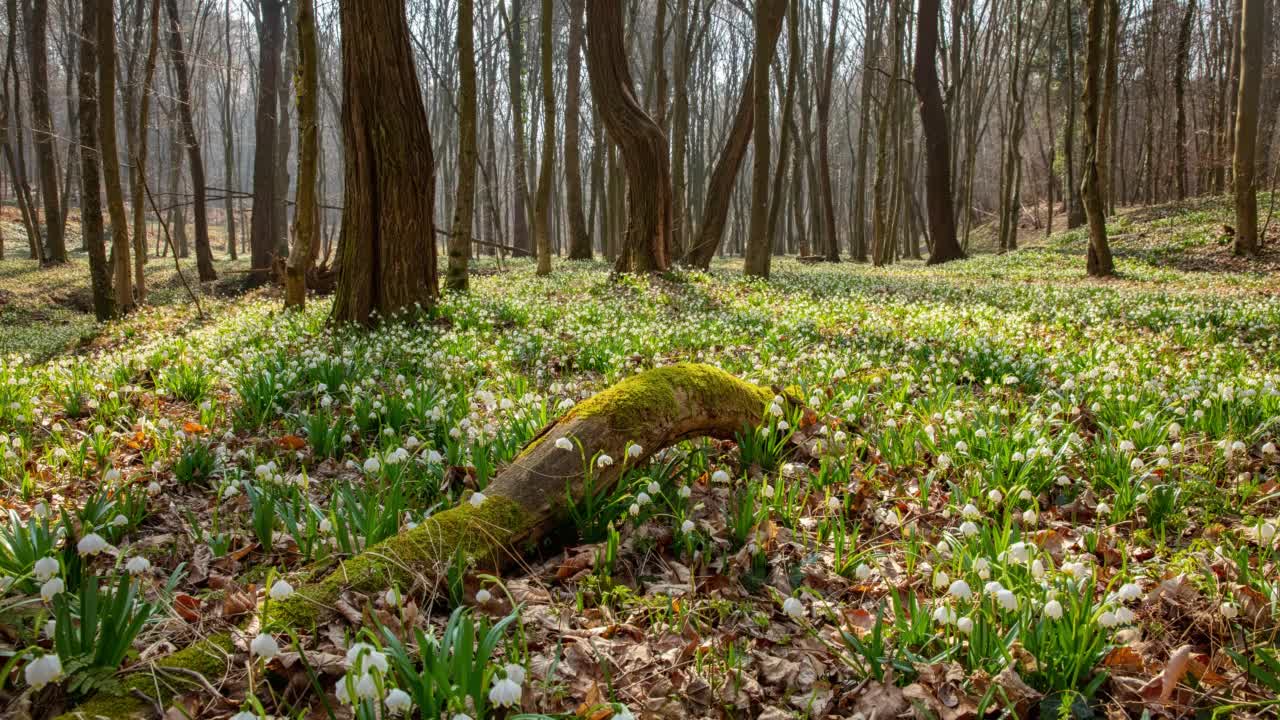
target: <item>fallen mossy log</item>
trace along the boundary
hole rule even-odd
[[[304,583],[287,600],[269,603],[261,619],[264,632],[312,628],[334,615],[336,603],[344,591],[377,592],[437,581],[460,553],[466,560],[499,568],[520,558],[520,548],[539,542],[560,527],[568,516],[570,496],[580,501],[585,489],[584,465],[605,454],[616,460],[593,468],[593,491],[599,492],[615,485],[627,466],[635,467],[657,452],[684,440],[702,437],[730,439],[745,427],[759,426],[775,393],[769,388],[745,382],[717,368],[700,364],[680,364],[642,372],[576,405],[564,417],[546,427],[483,491],[483,501],[466,501],[344,561],[324,577]],[[109,697],[98,695],[62,718],[145,717],[153,709],[136,695]],[[223,633],[154,663],[154,668],[185,666],[187,660],[205,660],[219,651],[225,659],[231,644],[231,635]],[[154,682],[155,671],[149,666],[126,678],[125,686],[166,702],[172,694]],[[566,450],[556,444],[568,438],[573,448]],[[638,456],[626,457],[632,445],[640,448]]]

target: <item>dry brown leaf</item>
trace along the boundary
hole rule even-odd
[[[1144,672],[1145,663],[1139,653],[1132,647],[1127,645],[1114,648],[1102,662],[1105,668],[1125,674],[1140,674]]]
[[[1190,644],[1179,647],[1172,653],[1164,669],[1141,688],[1140,693],[1144,700],[1151,702],[1167,703],[1172,696],[1174,691],[1190,669],[1193,648]]]
[[[222,605],[222,613],[224,618],[234,618],[253,611],[257,606],[256,595],[252,590],[247,591],[231,588],[227,592]]]

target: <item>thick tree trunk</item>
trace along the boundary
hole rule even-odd
[[[64,238],[58,180],[54,127],[48,88],[48,55],[47,44],[48,0],[22,0],[23,22],[25,28],[32,113],[32,141],[35,152],[41,192],[45,213],[45,233],[46,247],[42,253],[45,264],[59,264],[67,262],[67,252]]]
[[[753,96],[753,163],[750,220],[745,256],[744,271],[746,275],[768,278],[772,256],[768,222],[769,214],[771,136],[770,120],[771,114],[771,85],[769,75],[776,49],[777,36],[787,9],[787,0],[761,0],[757,5],[754,21],[755,39],[756,45],[750,82]]]
[[[920,101],[920,111],[926,150],[926,180],[929,234],[933,245],[927,264],[938,264],[966,257],[956,238],[955,218],[951,190],[950,137],[936,67],[940,2],[936,0],[919,0],[919,24],[914,67],[914,85]]]
[[[772,389],[748,383],[708,365],[682,364],[651,370],[631,377],[581,403],[556,422],[546,427],[480,494],[348,559],[329,575],[299,587],[288,599],[269,604],[261,623],[264,633],[320,626],[335,613],[335,603],[344,592],[385,592],[387,587],[430,591],[459,555],[486,570],[499,570],[520,560],[520,548],[532,546],[549,537],[568,519],[570,499],[580,503],[587,486],[584,470],[590,470],[592,492],[609,492],[628,469],[645,463],[658,452],[681,441],[703,437],[731,439],[744,428],[759,425],[775,395]],[[224,634],[209,637],[154,663],[158,667],[224,667],[232,639]],[[76,709],[82,717],[143,718],[152,708],[133,695],[97,696]],[[125,691],[136,687],[154,695],[156,686],[150,672],[142,671],[122,679]],[[590,463],[599,453],[616,459],[612,465],[593,468]],[[639,457],[628,457],[627,448],[634,444],[641,448]],[[168,678],[179,684],[195,681],[185,675]],[[571,451],[556,447],[561,438],[573,444]],[[162,703],[175,690],[162,684]]]
[[[455,196],[453,221],[447,247],[448,258],[446,288],[464,293],[468,288],[468,265],[471,251],[477,165],[477,96],[474,39],[474,0],[459,0],[457,38],[460,82],[458,104],[459,149],[458,154],[458,182]]]
[[[568,41],[564,143],[566,202],[569,228],[568,255],[569,259],[592,259],[591,233],[588,228],[583,203],[583,183],[580,142],[581,68],[584,35],[583,18],[583,0],[569,0]]]
[[[1260,87],[1261,83],[1266,19],[1265,0],[1242,0],[1242,17],[1240,39],[1240,76],[1237,100],[1234,139],[1233,186],[1235,203],[1236,227],[1234,250],[1237,255],[1258,255],[1261,245],[1258,227],[1257,192],[1255,169]]]
[[[1111,0],[1089,0],[1088,9],[1084,89],[1083,93],[1085,122],[1085,159],[1081,192],[1089,227],[1089,243],[1087,263],[1088,275],[1096,277],[1107,277],[1114,273],[1113,263],[1106,232],[1100,166],[1104,161],[1099,155],[1098,142],[1101,123],[1100,109],[1103,77],[1104,4]]]
[[[1077,43],[1075,32],[1075,12],[1072,2],[1064,3],[1066,28],[1067,70],[1065,104],[1067,108],[1064,131],[1064,161],[1066,177],[1066,194],[1067,225],[1070,230],[1085,224],[1084,208],[1076,173],[1077,163],[1075,149],[1077,134],[1077,101],[1076,97],[1077,55],[1076,51]]]
[[[250,232],[251,266],[253,271],[249,277],[251,283],[260,284],[270,280],[278,233],[274,227],[277,186],[275,176],[275,164],[281,161],[277,156],[277,140],[278,89],[281,82],[281,56],[283,41],[283,0],[259,0],[262,19],[259,35],[259,73],[255,125],[255,142],[251,223]]]
[[[541,60],[540,76],[543,106],[543,141],[540,174],[534,213],[537,261],[537,275],[550,275],[552,246],[551,229],[551,194],[554,181],[555,137],[555,103],[553,69],[553,39],[552,35],[554,2],[550,0],[542,0],[540,16]]]
[[[122,313],[130,311],[135,305],[131,273],[129,228],[121,181],[115,115],[116,65],[114,0],[97,0],[97,53],[98,107],[97,126],[101,155],[101,166],[111,222],[114,266],[114,278],[116,311]],[[82,114],[80,120],[82,126],[89,122]],[[88,14],[93,9],[87,5],[82,12]]]
[[[81,15],[81,25],[78,82],[78,110],[81,121],[79,131],[81,174],[81,230],[84,243],[88,251],[93,304],[96,319],[103,322],[114,316],[116,311],[111,289],[111,278],[104,244],[100,184],[99,152],[97,132],[98,119],[97,54],[99,15],[88,8]]]
[[[319,199],[317,195],[319,147],[319,48],[316,34],[314,0],[299,0],[296,22],[300,60],[297,93],[299,116],[298,183],[294,225],[294,244],[288,255],[286,266],[286,307],[304,308],[305,304],[307,276],[313,267],[319,243]]]
[[[437,295],[436,256],[434,238],[434,163],[430,133],[414,62],[403,0],[339,0],[343,78],[344,204],[340,237],[339,276],[333,315],[335,321],[367,324],[375,319],[433,305]]]
[[[176,0],[166,0],[171,25],[170,38],[170,49],[178,86],[178,106],[191,175],[198,277],[203,283],[218,279],[213,266],[208,230],[206,203],[205,172],[193,116],[191,90],[186,56],[183,48],[182,29]]]
[[[614,268],[621,272],[666,271],[670,260],[672,220],[672,188],[667,139],[662,130],[645,112],[636,96],[626,53],[621,0],[592,0],[587,7],[588,67],[594,101],[609,135],[620,146],[627,174],[629,215],[625,241]]]
[[[284,7],[285,44],[280,79],[277,89],[276,142],[275,152],[277,160],[274,166],[274,180],[275,184],[272,229],[274,233],[273,255],[287,259],[289,245],[288,199],[290,182],[288,161],[293,134],[290,119],[290,110],[293,98],[290,88],[295,79],[297,68],[297,29],[293,19],[296,15],[299,0],[286,0]]]

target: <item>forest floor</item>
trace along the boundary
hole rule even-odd
[[[475,275],[471,295],[446,297],[430,316],[361,333],[327,328],[327,301],[287,315],[272,291],[206,299],[204,320],[171,288],[172,302],[100,328],[76,318],[51,335],[75,283],[72,270],[39,271],[28,261],[1,261],[0,353],[0,383],[0,693],[13,718],[47,718],[92,696],[159,704],[172,717],[377,718],[410,701],[424,717],[514,718],[515,709],[557,717],[972,718],[1003,710],[1016,717],[1188,716],[1212,709],[1239,717],[1275,716],[1280,689],[1280,452],[1280,284],[1274,254],[1242,264],[1218,241],[1226,207],[1218,201],[1120,214],[1112,224],[1120,280],[1087,280],[1079,230],[942,267],[777,264],[770,283],[744,280],[736,262],[658,279],[610,278],[603,263],[558,263],[551,278],[537,278],[529,262]],[[829,423],[819,447],[791,444],[799,418],[777,415],[731,442],[691,441],[625,473],[620,487],[575,510],[562,535],[501,578],[460,566],[440,585],[412,584],[341,596],[336,619],[259,636],[256,614],[344,558],[482,490],[536,432],[574,404],[642,369],[685,360],[712,363],[748,380],[789,390]],[[165,672],[170,652],[231,632],[216,662]]]

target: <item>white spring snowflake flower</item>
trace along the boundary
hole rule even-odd
[[[643,452],[642,448],[639,444],[633,443],[626,447],[626,454],[628,458],[634,459],[639,457]]]
[[[488,604],[492,599],[492,594],[486,589],[481,588],[476,592],[475,599],[476,603],[480,605]]]
[[[495,705],[499,707],[513,707],[519,704],[522,694],[522,690],[520,686],[509,678],[503,678],[494,682],[489,693],[489,700]]]
[[[88,557],[101,553],[107,546],[106,540],[96,533],[90,533],[80,540],[77,545],[77,550],[80,555]]]
[[[383,702],[389,713],[393,715],[400,715],[406,713],[412,706],[412,699],[410,695],[404,691],[398,688],[393,688],[388,693]]]
[[[56,558],[47,555],[34,563],[34,572],[37,580],[42,582],[46,581],[59,572],[59,564]]]
[[[561,450],[572,450],[574,446],[571,440],[566,437],[560,437],[555,442],[555,447]]]
[[[282,601],[291,596],[294,592],[293,586],[284,579],[278,579],[271,587],[269,591],[269,597],[273,600]]]
[[[693,533],[696,527],[694,521],[687,519],[682,522],[681,527],[681,532],[686,535]]]
[[[54,654],[46,654],[32,660],[26,667],[24,671],[24,676],[27,683],[33,690],[38,690],[53,682],[59,681],[63,676],[63,668],[59,657]]]
[[[959,631],[964,634],[969,634],[973,631],[974,625],[973,620],[967,616],[957,618],[956,626]]]
[[[784,602],[782,608],[786,615],[794,619],[803,619],[806,615],[806,609],[803,603],[799,598],[793,597],[788,597]]]
[[[614,460],[609,454],[601,454],[596,461],[597,468],[602,468],[613,465]]]
[[[126,564],[126,571],[133,575],[138,575],[143,574],[149,571],[152,563],[144,556],[134,556]]]
[[[1061,603],[1057,600],[1051,600],[1043,606],[1043,613],[1048,619],[1055,620],[1061,619],[1064,613],[1064,609]]]
[[[730,481],[730,477],[728,473],[722,469],[716,471],[712,474],[711,481],[717,483],[726,483]]]
[[[948,588],[948,593],[952,596],[960,600],[967,600],[971,598],[973,593],[968,583],[962,579],[958,579],[951,583]]]
[[[42,599],[46,602],[51,602],[54,597],[65,590],[65,584],[61,577],[54,577],[41,585],[40,592]]]
[[[469,503],[474,507],[478,508],[487,500],[487,496],[478,491],[472,494],[469,499]]]
[[[1228,620],[1235,619],[1239,613],[1239,609],[1238,605],[1229,601],[1221,603],[1219,610],[1223,617]]]
[[[1005,589],[1001,589],[996,594],[996,600],[1002,608],[1008,611],[1016,610],[1017,606],[1017,597],[1012,591]]]
[[[278,655],[280,650],[279,646],[276,640],[272,635],[265,633],[260,633],[251,641],[250,648],[251,653],[266,660],[270,660]]]
[[[1141,587],[1137,584],[1132,582],[1122,585],[1117,594],[1120,599],[1126,602],[1132,601],[1141,597],[1142,593]]]

